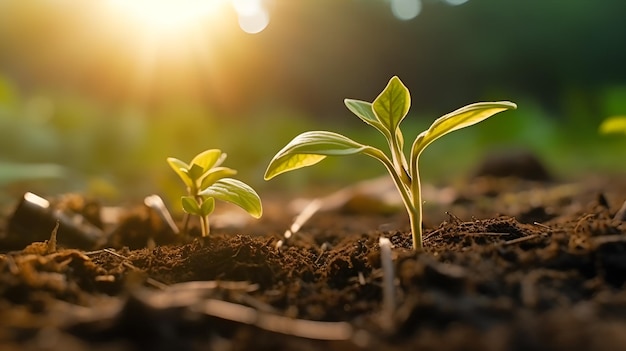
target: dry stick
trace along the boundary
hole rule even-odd
[[[614,220],[623,222],[626,221],[626,202],[625,200],[621,207],[617,212],[614,217]]]
[[[510,245],[519,243],[534,239],[538,237],[541,237],[542,235],[537,234],[534,234],[530,235],[507,241],[503,242],[502,245]]]
[[[621,243],[626,242],[626,235],[603,235],[605,236],[594,237],[590,238],[591,244],[595,247],[597,247],[601,245],[612,243]]]
[[[381,324],[383,328],[388,331],[392,329],[394,322],[393,318],[396,305],[395,297],[394,280],[395,279],[391,248],[391,241],[387,238],[382,237],[379,239],[379,243],[381,254],[381,264],[383,272],[383,303],[381,317]]]
[[[321,208],[322,202],[320,199],[314,199],[307,205],[295,219],[289,229],[285,231],[283,240],[279,240],[276,244],[276,248],[281,248],[293,235],[293,234],[297,233],[306,222]]]
[[[594,217],[596,215],[592,214],[587,214],[580,218],[577,223],[573,230],[577,234],[582,226],[582,223],[587,220]]]
[[[549,230],[552,229],[548,226],[538,222],[533,222],[534,225],[539,226],[545,229]]]
[[[51,233],[50,238],[47,243],[47,253],[53,253],[57,251],[57,245],[56,247],[57,241],[57,235],[59,228],[60,224],[60,220],[57,220],[54,228]]]
[[[144,204],[155,211],[161,219],[161,220],[165,222],[175,235],[180,233],[179,229],[172,217],[168,209],[163,200],[160,196],[156,195],[151,195],[144,198]]]
[[[355,334],[353,328],[348,322],[326,322],[297,319],[290,318],[257,311],[253,308],[220,300],[209,299],[189,307],[194,312],[202,313],[206,315],[226,320],[255,326],[263,330],[304,338],[317,340],[340,341],[349,341]]]

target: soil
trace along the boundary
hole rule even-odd
[[[0,350],[482,350],[626,350],[626,223],[620,210],[626,198],[626,179],[618,177],[589,177],[579,182],[557,182],[546,177],[531,180],[497,175],[482,170],[480,176],[451,188],[438,188],[426,207],[424,251],[413,252],[407,216],[402,209],[367,195],[352,193],[348,200],[323,207],[286,242],[283,235],[297,213],[290,212],[285,197],[264,200],[265,214],[261,220],[247,222],[242,226],[216,226],[207,239],[173,234],[146,207],[128,208],[106,243],[68,243],[67,228],[59,227],[56,246],[48,228],[43,239],[31,243],[34,234],[16,236],[17,226],[5,226],[0,264]],[[393,245],[392,260],[395,277],[390,291],[386,287],[379,237],[388,237]],[[97,223],[103,210],[93,203],[75,198],[79,213]],[[15,221],[10,211],[3,220]]]

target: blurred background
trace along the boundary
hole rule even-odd
[[[74,190],[115,202],[154,193],[179,194],[183,188],[164,160],[170,155],[187,161],[204,149],[219,148],[230,155],[225,164],[239,170],[238,177],[264,193],[274,191],[300,191],[309,187],[341,186],[386,172],[373,159],[361,157],[327,159],[322,165],[264,182],[262,176],[271,157],[298,133],[308,130],[333,130],[359,141],[382,147],[384,141],[343,106],[344,97],[372,101],[394,74],[399,76],[412,93],[412,110],[402,126],[409,141],[439,116],[475,101],[508,100],[518,103],[518,110],[499,115],[472,128],[458,131],[429,147],[421,160],[425,181],[438,184],[467,175],[491,150],[527,149],[537,154],[555,174],[566,178],[593,173],[625,172],[626,136],[598,134],[598,125],[605,118],[626,113],[626,0],[573,1],[433,0],[133,0],[0,0],[0,189],[0,201],[10,200],[28,189],[45,195]]]

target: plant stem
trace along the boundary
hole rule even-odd
[[[414,184],[410,182],[409,186],[406,186],[401,177],[397,172],[392,162],[384,153],[377,149],[373,148],[368,148],[364,150],[365,154],[378,160],[384,164],[388,171],[396,187],[400,194],[406,209],[409,216],[411,231],[413,239],[413,250],[423,250],[422,242],[421,203],[419,202],[415,203],[416,194],[411,194],[411,188],[414,188]],[[416,173],[413,181],[417,181],[417,187],[419,190],[419,177]],[[417,198],[421,202],[421,197],[418,189]]]
[[[411,190],[412,200],[413,206],[409,212],[411,229],[413,238],[413,249],[420,252],[423,248],[422,218],[422,208],[421,189],[420,178],[418,172],[412,173],[412,181]]]
[[[202,237],[206,237],[209,236],[210,233],[209,222],[208,216],[200,216],[201,226],[202,233]]]
[[[392,159],[397,175],[398,173],[403,183],[407,188],[411,185],[411,180],[408,176],[406,166],[406,161],[404,157],[403,151],[399,145],[397,137],[394,134],[389,141],[389,146],[392,152]]]
[[[413,246],[415,250],[423,250],[422,215],[422,205],[421,188],[419,172],[419,158],[424,147],[420,142],[422,140],[419,135],[411,147],[410,158],[411,162],[409,171],[412,181],[410,190],[411,196],[411,200],[414,205],[411,221],[411,227],[413,235]]]

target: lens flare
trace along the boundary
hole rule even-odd
[[[207,18],[207,16],[214,14],[220,10],[223,0],[109,0],[109,5],[117,11],[119,16],[127,16],[139,26],[155,31],[169,31],[187,28]]]

